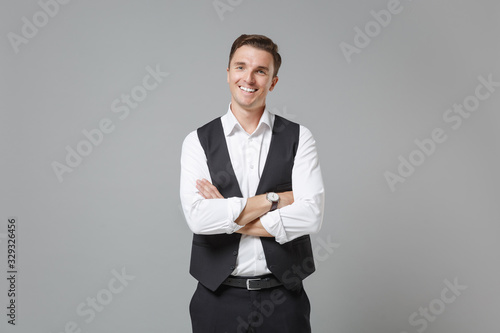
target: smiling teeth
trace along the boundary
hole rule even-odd
[[[258,89],[252,89],[241,86],[240,85],[240,89],[241,89],[247,92],[254,92]]]

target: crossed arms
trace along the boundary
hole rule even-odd
[[[234,222],[243,227],[234,232],[249,235],[263,237],[274,237],[263,226],[260,220],[260,217],[267,213],[271,207],[271,203],[266,198],[266,194],[261,194],[247,199],[246,205],[238,217]],[[205,179],[196,180],[196,187],[201,195],[206,199],[224,199],[215,186]],[[281,199],[278,203],[278,210],[293,203],[293,192],[290,191],[278,193]]]
[[[314,139],[310,131],[301,125],[299,142],[292,172],[293,191],[278,193],[280,197],[280,202],[276,210],[269,212],[271,204],[263,194],[247,198],[224,198],[210,182],[210,173],[207,165],[205,153],[198,139],[196,131],[191,132],[183,142],[181,160],[180,197],[184,214],[189,227],[195,234],[217,234],[238,232],[242,234],[264,237],[275,237],[276,241],[281,244],[288,242],[303,235],[316,233],[320,228],[322,223],[324,206],[324,191],[322,177]]]

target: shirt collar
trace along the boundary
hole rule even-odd
[[[231,104],[228,105],[228,111],[221,119],[225,136],[231,135],[234,131],[237,126],[244,131],[244,130],[234,115],[231,110]],[[269,129],[273,129],[274,119],[274,114],[271,113],[265,108],[257,126],[256,131],[263,125],[267,125]]]

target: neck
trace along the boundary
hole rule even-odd
[[[242,127],[246,132],[250,134],[254,132],[258,125],[264,111],[265,107],[266,106],[262,106],[261,108],[253,110],[247,110],[236,107],[231,102],[231,110],[233,114]]]

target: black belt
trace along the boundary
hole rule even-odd
[[[222,284],[234,287],[243,288],[250,290],[257,290],[271,288],[276,287],[282,285],[282,283],[272,275],[264,275],[266,276],[254,277],[245,277],[231,276],[226,279]]]

